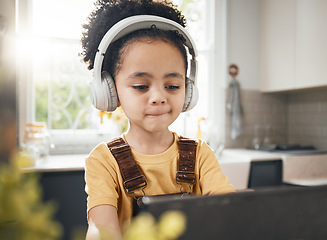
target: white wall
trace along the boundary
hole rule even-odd
[[[259,61],[260,35],[260,0],[227,0],[227,69],[230,63],[236,63],[239,67],[239,74],[237,78],[241,84],[241,89],[259,89],[259,67],[260,59]],[[228,86],[228,82],[231,78],[227,74],[226,86]]]

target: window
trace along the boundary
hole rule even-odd
[[[105,124],[101,124],[99,113],[91,104],[88,95],[88,84],[92,79],[92,71],[89,71],[78,55],[81,50],[80,41],[83,23],[93,8],[93,0],[17,0],[18,31],[17,44],[17,49],[19,69],[19,116],[20,142],[23,141],[25,125],[29,122],[46,122],[54,147],[51,153],[88,153],[99,141],[107,141],[120,134],[119,126],[112,120],[104,117]],[[192,111],[182,114],[171,127],[172,130],[189,137],[195,137],[197,132],[198,120],[203,117],[213,122],[212,107],[211,101],[212,97],[212,86],[214,80],[215,46],[214,16],[215,0],[197,0],[175,0],[187,18],[189,30],[197,45],[199,68],[197,85],[201,96],[197,105]]]

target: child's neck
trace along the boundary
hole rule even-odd
[[[174,137],[173,133],[168,130],[163,132],[154,133],[148,132],[143,132],[133,131],[129,130],[126,134],[125,137],[128,144],[136,151],[143,154],[153,155],[155,154],[159,154],[165,151],[172,145],[174,141]]]

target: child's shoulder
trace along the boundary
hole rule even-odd
[[[100,169],[108,169],[105,171],[117,171],[118,167],[117,163],[114,158],[109,149],[107,145],[107,142],[100,142],[99,144],[94,147],[86,158],[85,161],[85,168],[90,170],[91,168],[95,171],[100,171]]]
[[[174,133],[177,140],[180,139],[191,142],[193,142],[198,145],[196,146],[199,148],[210,148],[208,144],[203,139],[199,138],[194,138],[186,137],[182,135],[178,135],[177,133]]]
[[[107,142],[101,142],[98,144],[92,149],[87,158],[95,158],[97,159],[102,158],[106,156],[108,156],[108,155],[110,152],[107,145]]]

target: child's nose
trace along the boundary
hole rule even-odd
[[[152,95],[150,101],[153,104],[161,104],[166,103],[166,98],[163,92],[161,91],[163,90],[157,89],[153,89]]]

